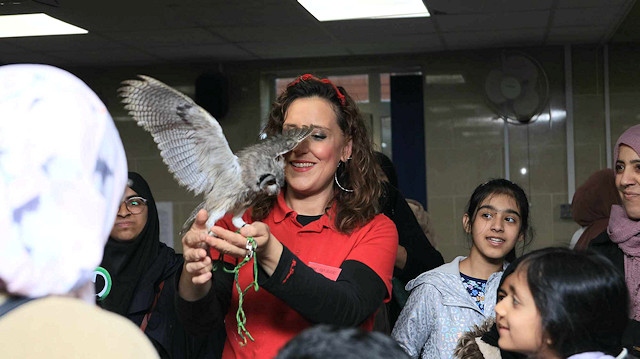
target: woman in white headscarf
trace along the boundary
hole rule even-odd
[[[0,345],[3,357],[22,358],[38,357],[59,358],[140,358],[157,357],[154,348],[138,328],[125,319],[96,307],[92,273],[102,259],[103,250],[123,195],[127,177],[126,159],[121,141],[111,118],[104,105],[89,87],[70,73],[49,65],[0,65],[0,194]]]

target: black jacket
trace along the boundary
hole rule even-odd
[[[611,241],[606,230],[592,240],[588,248],[603,255],[609,259],[620,271],[624,276],[624,254],[617,244]],[[640,322],[630,319],[622,338],[622,345],[635,357],[640,357]]]
[[[152,307],[157,293],[158,298],[154,308],[150,313],[145,333],[156,348],[161,358],[184,359],[198,358],[220,358],[224,341],[224,330],[219,330],[210,332],[198,337],[187,333],[178,318],[175,305],[176,287],[176,276],[181,272],[184,258],[162,243],[158,243],[159,247],[157,255],[148,269],[140,278],[133,293],[130,306],[126,316],[137,325],[140,326],[144,318]],[[162,282],[162,290],[159,289]]]
[[[181,254],[177,254],[170,248],[160,242],[161,249],[153,264],[141,279],[132,299],[128,317],[136,323],[140,325],[146,313],[153,303],[161,282],[164,282],[155,307],[151,313],[145,333],[151,340],[156,348],[163,358],[220,358],[224,341],[224,330],[219,330],[197,337],[187,333],[178,318],[175,306],[175,296],[177,292],[175,276],[182,270],[183,258]]]

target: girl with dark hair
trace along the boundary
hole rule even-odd
[[[458,338],[473,326],[481,323],[493,315],[493,310],[496,300],[496,293],[503,269],[509,264],[506,259],[510,254],[514,256],[514,249],[518,241],[528,242],[530,237],[529,220],[529,202],[523,189],[511,181],[503,179],[494,179],[478,186],[473,193],[462,219],[464,231],[471,237],[471,247],[469,255],[457,257],[451,262],[424,273],[408,283],[406,287],[411,293],[392,331],[392,335],[412,358],[422,358],[429,359],[453,357]]]
[[[212,332],[209,337],[196,338],[186,332],[178,319],[175,308],[175,299],[176,291],[175,276],[182,269],[183,257],[160,241],[159,219],[155,201],[148,184],[142,176],[135,172],[129,172],[127,186],[105,249],[102,262],[97,271],[98,276],[105,279],[96,281],[96,293],[98,293],[98,306],[128,318],[141,328],[154,345],[161,358],[219,358],[223,336],[221,332]]]
[[[247,224],[236,233],[230,217],[225,215],[213,228],[206,228],[206,211],[199,212],[193,225],[183,238],[183,251],[186,262],[180,279],[178,308],[184,323],[194,332],[208,332],[220,324],[226,327],[227,338],[223,358],[273,358],[284,344],[302,330],[318,323],[372,329],[375,311],[391,296],[391,281],[398,243],[397,232],[392,220],[379,213],[378,199],[383,195],[371,142],[356,104],[343,88],[335,86],[328,80],[305,74],[289,84],[273,105],[264,133],[268,136],[280,133],[286,128],[314,125],[314,133],[285,156],[285,185],[277,196],[264,198],[242,217]]]
[[[622,274],[605,258],[593,252],[579,252],[564,248],[551,247],[532,252],[522,257],[513,274],[507,277],[499,293],[500,300],[495,308],[497,325],[500,337],[498,343],[501,349],[520,352],[532,358],[558,359],[562,358],[599,359],[627,358],[627,350],[622,348],[621,337],[627,323],[629,300],[628,292]]]

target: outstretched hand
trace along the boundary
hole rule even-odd
[[[195,219],[190,229],[185,234],[182,239],[183,251],[183,256],[185,261],[184,270],[194,285],[201,285],[207,283],[211,278],[212,261],[208,254],[209,254],[207,241],[208,233],[206,226],[206,221],[208,217],[206,210],[200,210],[197,214]]]
[[[207,229],[206,222],[209,216],[204,209],[198,212],[192,225],[182,239],[184,261],[183,273],[180,279],[179,293],[184,299],[193,301],[204,297],[211,287],[211,283],[213,263],[209,253],[210,248],[214,249],[223,254],[238,258],[243,258],[250,254],[251,250],[257,250],[253,254],[257,256],[259,264],[268,275],[272,274],[278,264],[283,248],[282,244],[272,235],[268,226],[261,222],[255,222],[244,226],[237,232],[232,231],[216,226]],[[247,237],[253,237],[258,247],[249,249]]]
[[[282,251],[282,244],[271,233],[268,225],[262,222],[252,222],[254,223],[244,225],[238,232],[231,231],[217,226],[212,227],[211,231],[216,237],[206,243],[212,248],[215,248],[218,252],[238,258],[243,258],[248,255],[250,255],[252,250],[255,250],[254,256],[257,256],[258,263],[268,275],[272,274],[276,267],[280,258]],[[257,248],[248,249],[251,247],[248,241],[248,237],[252,237],[257,245]]]

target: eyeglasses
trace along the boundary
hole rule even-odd
[[[123,201],[127,209],[131,214],[136,215],[142,213],[143,210],[146,205],[147,201],[147,200],[142,197],[136,196],[127,199]]]

